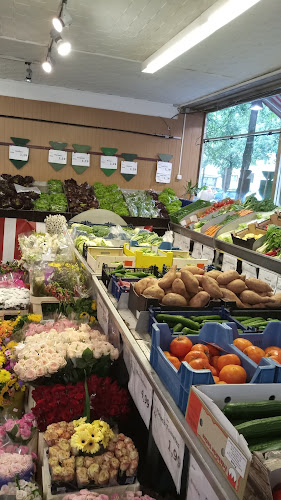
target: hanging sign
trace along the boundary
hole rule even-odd
[[[223,272],[229,270],[236,270],[237,266],[237,257],[231,255],[226,253],[223,253],[223,259],[222,268],[221,268]]]
[[[242,273],[245,274],[246,274],[246,278],[250,278],[252,277],[257,278],[257,269],[255,266],[244,261],[242,261]]]
[[[85,145],[73,144],[73,148],[76,150],[72,154],[72,166],[74,170],[75,170],[77,174],[82,174],[86,169],[90,167],[90,156],[88,152],[91,148],[91,146]]]
[[[61,165],[66,165],[67,161],[67,153],[66,151],[50,149],[48,155],[48,161],[49,163],[53,163]]]
[[[97,296],[97,318],[100,325],[103,331],[106,336],[108,335],[108,331],[109,315],[108,309],[105,304],[100,295],[99,293]]]
[[[273,292],[275,292],[277,285],[277,283],[278,275],[263,268],[259,268],[259,273],[258,277],[259,279],[264,281],[273,288]]]
[[[190,455],[190,459],[188,479],[188,487],[186,500],[219,500],[218,496],[215,493],[213,489],[207,479],[205,475],[192,455]]]
[[[192,257],[195,259],[201,259],[202,257],[202,244],[198,242],[194,242],[194,245],[192,253]]]
[[[203,246],[202,255],[202,256],[204,259],[208,259],[208,263],[210,266],[213,262],[214,258],[214,248],[211,248],[207,246]]]
[[[9,146],[9,158],[10,160],[17,169],[21,169],[29,160],[29,148],[25,147],[26,145],[29,141],[29,139],[25,139],[13,137],[11,137],[11,139],[14,143],[14,145]]]
[[[130,377],[128,387],[130,393],[141,416],[147,428],[149,428],[150,421],[151,415],[153,394],[153,390],[147,378],[140,367],[135,359],[131,354],[130,371]]]
[[[161,161],[157,161],[156,180],[156,182],[163,183],[170,183],[171,180],[172,164],[173,163]]]
[[[121,161],[121,175],[128,181],[130,180],[137,175],[137,162],[131,161]]]
[[[112,175],[117,169],[118,163],[118,158],[115,156],[101,156],[101,162],[100,167],[104,173],[108,176]]]
[[[152,434],[157,447],[170,472],[176,487],[178,493],[180,493],[181,481],[185,446],[183,440],[164,408],[156,394],[154,392],[153,399],[152,422]]]

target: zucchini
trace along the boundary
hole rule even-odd
[[[186,335],[196,335],[194,334],[198,335],[198,331],[190,329],[191,328],[184,327],[182,331],[183,334]]]
[[[219,319],[221,320],[206,320],[201,323],[201,326],[208,323],[217,323],[221,324],[226,323],[231,321],[229,320],[225,320]]]
[[[276,417],[264,418],[253,420],[240,424],[235,427],[237,431],[243,435],[246,439],[251,438],[257,438],[261,437],[265,438],[265,436],[276,436],[280,435],[281,429],[281,416],[274,416]]]
[[[234,319],[240,322],[243,321],[245,321],[249,319],[249,316],[233,316]]]
[[[176,333],[181,332],[183,331],[183,327],[182,323],[177,323],[173,328],[173,332]]]
[[[191,319],[195,321],[200,323],[205,320],[220,320],[221,318],[221,316],[217,315],[207,315],[203,316],[191,316]]]
[[[264,417],[268,417],[281,416],[281,401],[267,400],[268,401],[248,402],[231,402],[226,404],[223,409],[223,412],[230,420],[235,419],[240,419],[244,417],[248,417],[248,420],[259,419]]]
[[[249,448],[251,452],[256,451],[266,451],[281,450],[281,441],[280,437],[275,439],[269,440],[265,440],[259,441],[255,443],[249,444]]]
[[[158,322],[165,322],[169,324],[173,324],[182,323],[184,327],[185,326],[194,330],[198,331],[200,327],[199,324],[193,321],[192,320],[179,315],[159,314],[155,317]]]

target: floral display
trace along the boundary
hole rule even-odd
[[[40,315],[28,315],[38,318],[36,323],[32,322],[29,324],[25,332],[25,337],[36,335],[34,334],[39,334],[43,332],[48,332],[51,330],[55,330],[59,333],[63,332],[68,328],[72,328],[79,329],[79,324],[74,320],[70,320],[66,318],[62,318],[56,321],[49,321],[44,324],[40,323],[42,316]]]
[[[35,232],[28,236],[24,234],[19,235],[18,240],[22,256],[23,262],[29,265],[42,262],[42,260],[48,261],[57,260],[55,261],[65,262],[74,261],[74,249],[71,243],[71,239],[67,233],[63,234],[36,233],[35,233]]]
[[[65,217],[61,215],[50,215],[46,217],[44,221],[46,225],[46,229],[47,233],[52,234],[59,234],[65,232],[67,228],[67,222]],[[54,197],[58,199],[59,197],[60,196],[65,198],[66,206],[67,209],[67,204],[66,200],[65,195],[61,194],[63,195],[55,195]],[[61,198],[62,202],[63,198]]]
[[[24,444],[28,443],[34,434],[37,426],[33,413],[27,413],[20,419],[16,420],[12,419],[8,419],[0,428],[0,433],[1,435],[5,432],[13,443],[17,443]]]
[[[2,407],[9,406],[13,397],[14,397],[17,391],[24,392],[25,388],[22,381],[18,378],[14,372],[14,367],[16,363],[16,358],[15,349],[18,343],[11,341],[4,345],[0,346],[0,408]]]
[[[19,320],[20,316],[15,320],[0,320],[0,346],[4,341],[8,342],[13,332],[15,327]]]
[[[26,288],[25,288],[23,282],[20,288],[19,284],[20,279],[15,282],[8,282],[9,285],[15,284],[18,286],[10,286],[0,287],[0,309],[18,309],[22,308],[25,309],[29,306],[30,300],[30,291]]]
[[[73,493],[69,493],[64,496],[62,500],[156,500],[148,495],[142,495],[141,491],[132,492],[134,491],[127,491],[120,496],[118,493],[114,493],[110,496],[103,494],[99,494],[96,492],[85,489],[81,489],[79,492]]]
[[[41,496],[40,491],[37,484],[32,482],[28,482],[22,479],[16,482],[10,482],[7,484],[2,486],[0,490],[0,496],[5,495],[14,496],[16,500],[41,500]]]
[[[32,478],[34,471],[34,467],[32,455],[15,453],[2,453],[0,456],[0,487],[14,480],[16,476],[21,479],[28,481]]]
[[[32,393],[36,405],[31,409],[36,418],[39,430],[44,432],[48,425],[61,421],[69,422],[83,414],[85,403],[85,393],[84,382],[82,381],[75,384],[58,385],[48,386],[41,386],[34,389]],[[123,389],[118,386],[117,382],[108,377],[100,377],[93,375],[87,379],[88,392],[90,399],[90,410],[92,419],[101,417],[108,418],[123,416],[128,414],[130,409],[129,396],[127,389]]]
[[[31,336],[26,337],[25,343],[18,345],[18,361],[14,368],[15,372],[21,380],[30,382],[43,377],[50,377],[44,382],[54,383],[54,380],[50,376],[60,371],[61,379],[65,384],[66,378],[80,380],[85,378],[85,372],[89,375],[100,368],[109,368],[110,362],[118,358],[118,350],[113,347],[99,331],[91,330],[88,324],[81,324],[78,330],[71,328],[67,328],[58,335],[58,332],[54,329]],[[61,380],[56,378],[57,382]]]
[[[91,423],[86,423],[86,417],[84,417],[74,422],[74,433],[71,438],[71,446],[74,450],[74,453],[78,452],[94,454],[98,452],[103,448],[107,448],[110,439],[112,439],[114,435],[112,431],[107,423],[101,420],[96,420]]]
[[[20,263],[20,262],[16,260],[12,262],[8,262],[1,264],[0,265],[0,275],[12,274],[14,273],[18,274],[18,278],[24,274],[25,270],[23,267],[22,263]]]

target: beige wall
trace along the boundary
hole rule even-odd
[[[60,104],[0,96],[0,115],[5,115],[0,117],[0,142],[11,142],[10,136],[31,139],[29,144],[39,146],[49,146],[49,141],[68,142],[68,148],[72,148],[73,143],[90,145],[92,151],[99,152],[101,147],[113,147],[118,148],[117,154],[125,153],[136,153],[139,157],[155,158],[155,161],[138,161],[138,175],[128,183],[120,174],[120,159],[116,173],[108,177],[100,170],[100,156],[91,155],[91,166],[86,172],[80,175],[76,174],[71,165],[71,154],[68,152],[68,163],[61,171],[57,172],[48,164],[48,151],[31,149],[29,163],[20,170],[16,169],[8,159],[8,146],[0,146],[0,173],[31,175],[37,180],[47,180],[51,178],[63,180],[72,177],[79,182],[87,181],[91,183],[98,181],[108,184],[115,183],[124,188],[162,190],[166,185],[155,183],[156,161],[159,153],[172,154],[173,171],[170,187],[174,188],[178,195],[183,195],[183,187],[189,179],[196,182],[198,174],[201,150],[201,137],[203,133],[204,117],[202,113],[187,115],[182,164],[182,180],[177,182],[176,177],[178,170],[181,141],[177,139],[165,139],[115,131],[86,128],[78,125],[87,125],[168,135],[168,125],[171,135],[182,137],[183,116],[173,119],[154,117]],[[25,120],[18,118],[7,118],[11,116],[24,118],[41,119],[56,122],[63,122],[67,125]]]

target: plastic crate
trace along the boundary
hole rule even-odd
[[[124,245],[124,255],[135,258],[135,267],[143,267],[148,268],[154,265],[156,265],[161,268],[164,265],[171,267],[173,263],[173,252],[169,251],[163,252],[158,250],[158,255],[152,256],[154,255],[145,255],[142,251],[138,250],[138,247],[131,247],[135,249],[133,251],[130,247],[126,242]]]
[[[275,309],[277,310],[269,309],[260,309],[256,310],[250,309],[232,309],[231,307],[231,312],[232,316],[246,316],[250,318],[254,318],[259,317],[267,319],[268,318],[276,319],[281,321],[281,309]],[[253,327],[247,327],[246,330],[248,332],[257,332],[258,330],[257,328]]]
[[[182,202],[182,207],[184,207],[194,202],[190,200],[182,199],[180,197],[181,204]]]
[[[112,277],[111,286],[111,293],[116,300],[118,301],[123,293],[129,293],[129,288],[122,286],[118,284],[119,279],[120,278],[113,275]],[[124,282],[125,281],[132,283],[139,281],[140,278],[124,278]]]
[[[150,361],[152,366],[183,413],[185,414],[190,388],[193,385],[203,385],[214,384],[214,380],[211,371],[207,369],[199,370],[195,370],[190,367],[188,363],[182,362],[178,371],[167,358],[163,352],[168,350],[171,342],[178,335],[172,335],[167,324],[163,324],[154,324],[152,328],[152,339]],[[275,367],[264,358],[258,368],[255,363],[232,345],[233,339],[233,334],[232,330],[228,325],[214,324],[205,324],[198,335],[186,336],[194,343],[209,343],[221,348],[219,344],[223,343],[226,352],[237,354],[241,360],[241,364],[247,372],[247,382],[254,383],[270,383],[274,382]]]
[[[108,267],[105,263],[102,268],[102,281],[107,288],[109,286],[112,276],[116,270],[116,267]],[[152,274],[157,278],[162,276],[162,274],[159,270],[157,266],[152,266],[149,268],[130,268],[130,272],[143,272]],[[126,281],[132,281],[133,283],[133,278],[129,279],[125,278]],[[142,278],[138,278],[134,281],[137,281]]]

